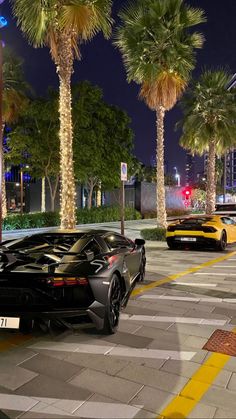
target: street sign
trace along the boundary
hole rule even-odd
[[[127,181],[127,163],[121,162],[121,181]]]

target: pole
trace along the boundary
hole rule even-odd
[[[227,151],[224,155],[224,166],[223,181],[223,201],[225,204],[226,200],[226,179],[227,163]]]
[[[23,213],[23,171],[21,168],[20,173],[20,201],[21,205],[20,210],[21,216]]]
[[[125,183],[126,182],[122,181],[121,192],[121,234],[124,235],[124,229],[125,213],[125,186],[124,188]]]
[[[0,242],[2,242],[2,195],[3,189],[2,191],[3,171],[3,132],[2,128],[3,124],[2,119],[2,100],[3,84],[2,65],[3,58],[2,57],[2,42],[0,38]]]

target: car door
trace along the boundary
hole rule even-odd
[[[128,270],[131,281],[135,278],[139,271],[141,254],[140,252],[132,241],[120,235],[116,234],[111,234],[106,237],[105,236],[105,240],[108,245],[112,250],[117,250],[119,254],[120,253],[124,253],[124,263],[125,263]]]

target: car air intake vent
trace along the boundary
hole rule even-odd
[[[204,226],[203,228],[202,226],[202,231],[207,233],[216,232],[217,231],[216,228],[209,226]]]
[[[175,230],[194,231],[203,231],[203,227],[202,226],[198,224],[199,225],[193,224],[180,224],[175,227]]]

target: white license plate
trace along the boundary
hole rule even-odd
[[[0,328],[18,329],[19,329],[20,319],[21,318],[9,317],[1,317],[0,315]]]
[[[188,237],[181,237],[181,239],[179,240],[186,242],[195,242],[198,240],[196,238]]]

